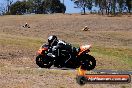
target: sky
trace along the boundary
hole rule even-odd
[[[64,3],[66,7],[66,13],[80,13],[81,11],[81,9],[75,8],[73,7],[75,7],[74,3],[70,0],[64,0]],[[62,2],[63,2],[63,0],[59,0]]]
[[[81,9],[77,8],[73,8],[75,7],[74,3],[70,0],[64,0],[64,3],[66,7],[66,13],[80,13],[81,11]],[[3,3],[6,7],[6,0],[0,0],[0,3]],[[18,0],[14,0],[13,0],[14,2]],[[63,0],[59,0],[62,2],[63,2]],[[20,1],[22,0],[19,0]]]

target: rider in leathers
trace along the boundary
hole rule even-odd
[[[77,51],[76,50],[76,48],[71,46],[71,44],[65,42],[57,39],[58,38],[54,35],[50,36],[48,38],[48,45],[50,49],[51,54],[50,52],[49,56],[50,56],[57,59],[56,63],[57,61],[56,65],[57,64],[59,63],[58,68],[60,65],[60,67],[66,63],[66,61],[68,61],[70,58],[71,60],[71,56],[73,59],[73,52]],[[62,55],[66,55],[68,56],[65,56],[69,58],[66,58]],[[65,53],[62,54],[62,51],[67,52],[64,54]],[[69,55],[70,53],[70,57]],[[67,60],[65,61],[63,60]]]

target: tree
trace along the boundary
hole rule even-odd
[[[112,1],[111,9],[112,15],[116,15],[116,2],[117,4],[116,0],[112,0]]]
[[[126,4],[128,8],[128,12],[131,13],[132,7],[132,0],[126,0]]]
[[[119,12],[122,13],[123,9],[123,5],[125,1],[126,0],[117,0]]]
[[[6,0],[7,2],[7,6],[6,13],[10,13],[10,6],[12,5],[13,1],[14,0]]]
[[[31,5],[30,9],[34,10],[36,14],[50,13],[64,13],[66,10],[66,8],[64,4],[59,1],[61,0],[28,0],[28,2],[32,3],[32,7]]]
[[[32,4],[34,10],[36,14],[40,14],[45,13],[43,11],[44,7],[42,5],[44,1],[45,0],[29,0]]]
[[[70,1],[74,1],[74,2],[77,7],[78,8],[82,8],[83,10],[83,14],[86,14],[86,9],[87,9],[91,10],[92,8],[92,4],[93,0],[72,0]]]
[[[18,14],[22,15],[20,14],[24,14],[28,12],[29,14],[29,12],[32,13],[38,14],[53,13],[64,13],[66,10],[66,8],[64,4],[59,1],[61,0],[25,0],[21,1],[18,1],[11,5],[10,9],[10,13],[14,15]]]
[[[46,12],[49,13],[65,13],[66,9],[66,7],[62,2],[61,4],[60,0],[44,0],[45,4],[44,4],[46,7]]]
[[[103,16],[104,12],[105,9],[108,10],[106,9],[107,5],[106,7],[107,3],[106,5],[106,0],[95,0],[95,5],[98,6],[100,11]],[[107,11],[106,11],[106,12],[107,12]]]
[[[11,5],[10,9],[10,13],[13,15],[18,15],[16,14],[21,15],[27,12],[25,11],[30,8],[29,7],[27,3],[25,2],[27,1],[18,1],[16,2],[15,3]]]
[[[102,15],[107,14],[105,15],[110,15],[108,14],[112,13],[113,8],[115,5],[113,2],[113,0],[95,0],[95,6],[98,7],[99,7],[99,9]],[[116,0],[114,0],[114,1],[115,1]],[[112,5],[112,3],[113,3],[113,4]],[[115,12],[115,9],[114,10]],[[105,12],[105,13],[104,14],[104,12]]]

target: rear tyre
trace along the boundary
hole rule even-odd
[[[84,54],[86,55],[83,55],[81,59],[83,60],[81,65],[81,69],[87,70],[91,70],[95,68],[96,64],[96,61],[94,57],[88,54]]]
[[[42,55],[38,55],[36,58],[36,63],[39,67],[44,68],[50,68],[53,64],[50,57],[46,56],[48,57],[45,56],[44,58]]]

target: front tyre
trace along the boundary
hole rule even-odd
[[[80,85],[82,85],[86,84],[87,80],[84,76],[79,76],[76,78],[76,82]]]
[[[39,67],[44,68],[50,68],[53,64],[50,58],[51,57],[45,56],[47,57],[43,57],[43,55],[38,55],[36,58],[36,63]]]
[[[84,54],[86,55],[83,55],[81,59],[82,59],[81,69],[87,70],[91,70],[95,68],[96,64],[96,61],[94,57],[88,54]]]

